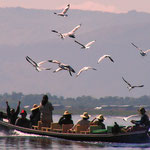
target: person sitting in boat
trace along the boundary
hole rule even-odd
[[[31,123],[29,119],[26,118],[27,114],[27,112],[23,109],[20,114],[21,116],[21,118],[18,118],[16,121],[15,125],[27,128],[30,128],[31,127]]]
[[[16,120],[18,117],[18,115],[20,111],[20,103],[21,103],[19,100],[18,105],[16,111],[14,110],[16,109],[11,108],[11,110],[8,104],[8,101],[6,101],[7,109],[6,113],[7,111],[7,115],[9,123],[14,125]]]
[[[36,104],[34,104],[32,109],[31,110],[30,120],[32,125],[38,125],[38,121],[40,121],[40,112],[39,107],[41,107]]]
[[[83,119],[81,119],[76,123],[77,124],[73,126],[71,130],[70,128],[70,131],[76,130],[75,129],[77,125],[83,126],[87,126],[87,129],[90,125],[89,117],[90,119],[91,115],[90,115],[86,112],[85,112],[81,115],[79,116]]]
[[[144,107],[142,107],[138,110],[139,114],[140,112],[141,118],[139,121],[133,120],[131,120],[131,124],[132,123],[136,126],[131,126],[127,127],[124,131],[126,132],[130,132],[144,130],[146,129],[147,131],[149,128],[149,118],[147,114],[146,115],[146,111]]]
[[[58,124],[62,125],[63,124],[73,124],[72,116],[71,113],[70,113],[67,111],[65,111],[63,115],[59,120]]]
[[[40,107],[39,108],[41,113],[40,117],[41,123],[42,121],[42,126],[45,127],[50,127],[50,126],[53,121],[52,116],[52,112],[54,109],[52,105],[48,100],[48,96],[46,95],[44,95],[42,100],[40,104]]]
[[[138,110],[141,116],[141,119],[139,121],[131,120],[131,123],[135,124],[136,126],[149,127],[150,123],[149,122],[149,118],[147,114],[146,115],[146,111],[144,107],[142,107]]]
[[[96,117],[91,121],[90,125],[96,125],[100,127],[100,129],[105,129],[105,124],[103,123],[105,119],[104,118],[102,114],[100,114],[100,115]],[[96,121],[96,119],[97,119],[97,120]]]
[[[0,121],[3,121],[3,112],[0,112]]]

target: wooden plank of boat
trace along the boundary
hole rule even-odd
[[[147,142],[149,139],[149,137],[146,131],[139,131],[133,132],[121,133],[115,134],[111,133],[99,134],[90,134],[72,133],[62,133],[50,131],[44,131],[32,129],[20,127],[15,125],[13,125],[3,121],[0,121],[0,127],[2,127],[6,128],[10,130],[17,130],[25,133],[41,135],[53,137],[66,139],[70,140],[83,141],[97,141],[108,142],[131,143],[140,143]]]

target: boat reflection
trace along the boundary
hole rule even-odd
[[[96,147],[98,146],[85,142],[87,143],[83,142],[75,141],[64,140],[56,138],[43,137],[29,136],[7,136],[7,137],[3,137],[3,139],[5,138],[5,143],[4,143],[7,148],[16,149],[26,148],[31,149],[48,149],[63,150],[68,149],[68,148],[73,150],[76,149],[81,148],[79,149],[90,148],[90,149],[96,146]],[[0,137],[0,141],[2,138],[2,137]]]

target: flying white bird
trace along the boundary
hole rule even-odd
[[[63,34],[55,30],[50,30],[53,32],[59,34],[59,35],[61,38],[62,39],[63,39],[68,36],[71,38],[75,38],[75,32],[80,28],[81,24],[80,24],[77,26],[71,31],[67,33],[63,33]]]
[[[105,58],[109,58],[113,63],[114,61],[111,57],[110,55],[105,55],[101,56],[98,60],[98,64],[99,63]]]
[[[102,107],[95,107],[94,109],[98,110],[102,109]]]
[[[144,52],[141,48],[137,47],[134,43],[130,43],[139,50],[141,55],[144,56],[146,56],[149,51],[150,53],[150,49],[149,49],[145,51]]]
[[[92,67],[88,66],[89,67],[84,67],[81,69],[79,71],[76,76],[77,77],[82,73],[80,72],[86,71],[90,69],[94,70],[98,70]]]
[[[24,108],[29,108],[30,106],[29,105],[25,105]]]
[[[84,45],[79,42],[75,40],[76,43],[80,45],[81,45],[81,49],[87,49],[91,47],[91,45],[96,41],[94,40],[90,42],[85,45]]]
[[[137,115],[129,115],[131,116],[123,117],[116,117],[122,119],[125,121],[126,121],[130,118],[139,116]]]
[[[59,16],[67,17],[69,15],[66,14],[70,7],[70,4],[68,4],[64,10],[62,12],[58,13],[55,12],[53,13]]]
[[[53,70],[54,74],[56,72],[62,71],[60,70],[65,70],[69,71],[69,73],[72,77],[72,73],[75,73],[75,70],[69,65],[68,64],[64,64],[56,60],[47,60],[50,62],[58,64],[59,68],[57,68],[54,72]]]
[[[41,66],[43,64],[49,62],[46,60],[47,61],[42,61],[38,63],[37,63],[34,61],[28,56],[26,56],[26,60],[34,67],[35,67],[35,68],[38,72],[44,70],[50,70],[52,68],[45,68]]]
[[[133,86],[129,83],[122,77],[122,78],[124,81],[124,82],[128,84],[128,87],[126,87],[130,90],[129,91],[136,87],[144,87],[144,85],[134,86]]]

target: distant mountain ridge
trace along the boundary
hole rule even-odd
[[[149,19],[148,21],[147,17],[150,17],[150,14],[146,13],[138,12],[134,11],[130,11],[127,13],[116,14],[103,12],[93,11],[92,11],[70,10],[68,18],[58,17],[53,14],[54,10],[46,10],[26,9],[22,8],[18,7],[19,8],[0,8],[1,24],[0,23],[1,30],[0,41],[0,45],[11,45],[32,44],[37,43],[48,42],[50,37],[50,29],[56,27],[54,28],[59,28],[67,31],[67,28],[69,25],[70,29],[77,24],[82,23],[84,27],[81,32],[83,34],[87,33],[87,29],[88,27],[88,32],[91,31],[95,31],[106,28],[107,29],[115,27],[123,24],[124,25],[126,26],[131,25],[137,25],[137,27],[140,25],[147,23],[149,24]],[[14,38],[12,41],[11,38],[14,34]],[[67,21],[67,26],[64,21],[64,20]],[[61,25],[60,22],[61,22],[63,23]],[[57,25],[58,22],[59,24]]]

